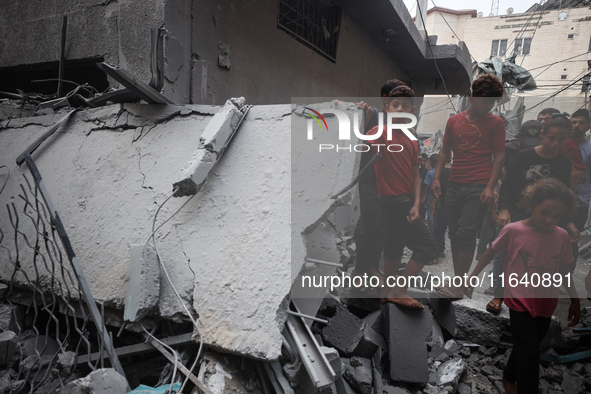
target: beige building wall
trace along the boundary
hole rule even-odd
[[[516,63],[530,71],[534,76],[538,85],[538,89],[523,94],[529,96],[548,96],[589,72],[587,60],[591,60],[590,44],[591,36],[591,8],[572,8],[566,9],[547,11],[542,14],[538,12],[486,17],[476,17],[456,11],[446,10],[429,10],[427,17],[427,27],[429,34],[438,36],[438,44],[457,43],[459,39],[465,42],[472,56],[479,61],[487,60],[491,53],[492,40],[507,40],[507,57],[511,54],[514,48],[514,41],[518,36],[532,39],[530,54],[517,56]],[[581,90],[582,82],[580,82],[558,95],[562,97],[585,97]],[[445,23],[443,17],[457,34],[457,38]]]

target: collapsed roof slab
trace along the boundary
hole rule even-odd
[[[163,207],[156,221],[156,227],[182,207],[180,211],[156,233],[158,252],[183,300],[197,315],[204,342],[218,349],[261,359],[276,359],[281,353],[283,323],[293,276],[304,263],[306,253],[303,232],[335,205],[329,197],[352,179],[357,155],[334,152],[322,156],[326,168],[332,168],[330,183],[315,176],[315,190],[305,189],[304,197],[312,199],[298,208],[302,213],[297,219],[297,263],[292,267],[291,146],[292,107],[288,105],[253,106],[223,156],[198,194],[187,203],[188,197],[170,199]],[[109,307],[122,309],[127,285],[131,245],[146,243],[150,236],[156,210],[172,193],[172,184],[199,145],[201,134],[219,108],[207,106],[168,106],[125,104],[80,111],[32,154],[67,231],[95,299]],[[18,168],[13,160],[34,140],[63,115],[56,115],[54,120],[34,118],[4,121],[0,136],[0,164],[10,167],[10,178],[0,197],[0,226],[5,234],[2,244],[15,256],[14,243],[9,235],[12,230],[5,205],[18,196],[26,167]],[[157,315],[168,318],[178,317],[185,312],[161,272],[161,287]],[[14,268],[6,250],[0,250],[1,280],[8,281]],[[33,249],[25,247],[18,258],[30,271]],[[326,116],[331,130],[337,128],[336,118]],[[23,276],[16,276],[17,285],[27,285]],[[344,111],[351,111],[354,105],[339,104]],[[305,127],[306,118],[295,117]],[[298,154],[298,160],[306,160],[304,155]]]

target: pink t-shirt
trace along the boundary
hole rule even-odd
[[[505,225],[491,246],[496,251],[505,250],[503,270],[504,276],[504,295],[506,306],[516,311],[529,312],[532,317],[550,317],[556,308],[558,301],[559,290],[554,279],[543,282],[544,274],[549,274],[551,278],[558,272],[560,264],[570,264],[573,260],[570,238],[567,231],[559,227],[555,227],[555,231],[549,234],[536,233],[525,226],[522,221]],[[525,278],[531,283],[527,284],[523,283],[522,278]],[[517,279],[517,283],[510,280],[511,275]]]

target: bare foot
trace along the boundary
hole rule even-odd
[[[386,303],[393,303],[403,307],[415,309],[424,309],[424,306],[420,302],[409,296],[405,293],[400,294],[391,294],[385,297],[381,298],[381,303],[385,304]]]
[[[505,389],[505,393],[508,394],[518,394],[518,391],[517,386],[515,382],[511,382],[503,378],[502,382]]]

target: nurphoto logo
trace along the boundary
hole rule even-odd
[[[369,135],[365,135],[359,129],[360,111],[353,112],[353,128],[348,114],[343,111],[331,108],[315,110],[309,107],[304,107],[304,115],[308,115],[307,124],[307,140],[314,140],[314,129],[316,128],[323,132],[330,132],[324,115],[329,114],[336,116],[338,123],[338,140],[343,141],[351,141],[351,128],[355,137],[363,141],[374,141],[381,137],[384,130],[384,114],[386,119],[386,126],[387,140],[391,142],[393,130],[400,130],[411,140],[416,141],[417,139],[409,129],[417,125],[417,119],[413,114],[400,112],[378,113],[378,124],[376,133]],[[330,150],[336,151],[361,152],[369,152],[373,145],[378,152],[383,149],[392,152],[402,152],[403,146],[399,144],[369,144],[363,143],[359,144],[347,145],[329,144],[323,143],[319,145],[319,152]]]

